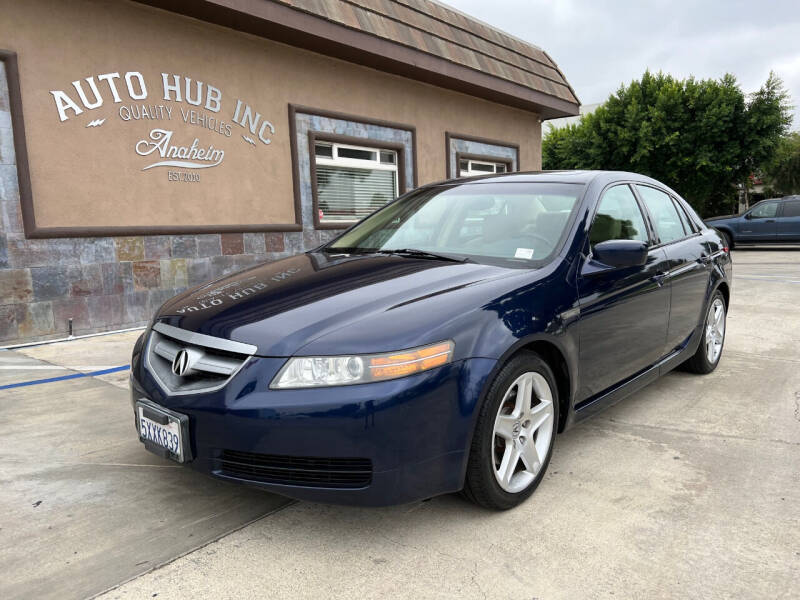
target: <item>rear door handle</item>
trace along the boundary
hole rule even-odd
[[[666,278],[666,273],[662,272],[659,272],[651,277],[651,280],[659,286],[662,286]]]
[[[700,256],[702,257],[698,258],[698,262],[703,265],[709,265],[712,261],[713,260],[711,256]]]
[[[769,219],[764,222],[766,223],[773,223],[776,221],[773,219]]]

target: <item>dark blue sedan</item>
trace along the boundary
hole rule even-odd
[[[724,242],[674,191],[650,178],[622,172],[543,172],[449,181],[422,187],[396,200],[314,251],[249,269],[186,292],[165,303],[136,345],[132,363],[131,389],[137,432],[147,449],[220,478],[251,484],[291,497],[326,502],[377,505],[404,503],[458,490],[482,506],[506,510],[527,498],[542,480],[552,453],[556,434],[639,389],[681,364],[695,373],[711,373],[721,359],[730,294],[731,261]]]
[[[706,224],[719,230],[729,248],[741,245],[770,244],[791,244],[800,243],[800,196],[788,196],[783,198],[763,200],[754,205],[746,212],[741,215],[722,216],[706,219]]]

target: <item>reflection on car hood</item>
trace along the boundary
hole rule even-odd
[[[168,301],[159,312],[159,318],[166,323],[188,330],[257,345],[261,356],[289,356],[315,339],[347,326],[357,326],[357,321],[395,308],[456,291],[478,283],[520,273],[520,270],[472,263],[454,263],[434,260],[371,255],[330,257],[320,253],[309,253],[247,269],[186,292]],[[393,341],[381,341],[387,336],[375,331],[364,332],[362,353],[398,349],[380,346]]]

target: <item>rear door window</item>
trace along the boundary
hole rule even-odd
[[[800,216],[800,200],[794,200],[784,202],[783,217],[796,217]]]
[[[694,227],[694,231],[701,231],[706,228],[704,222],[694,210],[692,206],[687,202],[676,197],[675,199],[681,207],[682,206],[685,212],[688,216],[690,220]]]
[[[678,212],[669,195],[650,186],[636,185],[638,190],[653,222],[653,225],[661,243],[668,243],[686,237],[688,232],[684,230],[684,226]]]
[[[697,230],[696,226],[693,224],[680,201],[673,197],[672,199],[677,209],[680,219],[685,231],[689,234],[696,232]]]

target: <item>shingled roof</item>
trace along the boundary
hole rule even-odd
[[[563,74],[545,51],[433,0],[197,0],[187,3],[176,0],[139,0],[145,3],[361,64],[539,113],[544,118],[577,115],[580,103]]]
[[[578,105],[578,99],[554,61],[542,50],[444,5],[428,0],[276,0],[282,3],[360,31],[443,58],[454,63],[545,93]]]

